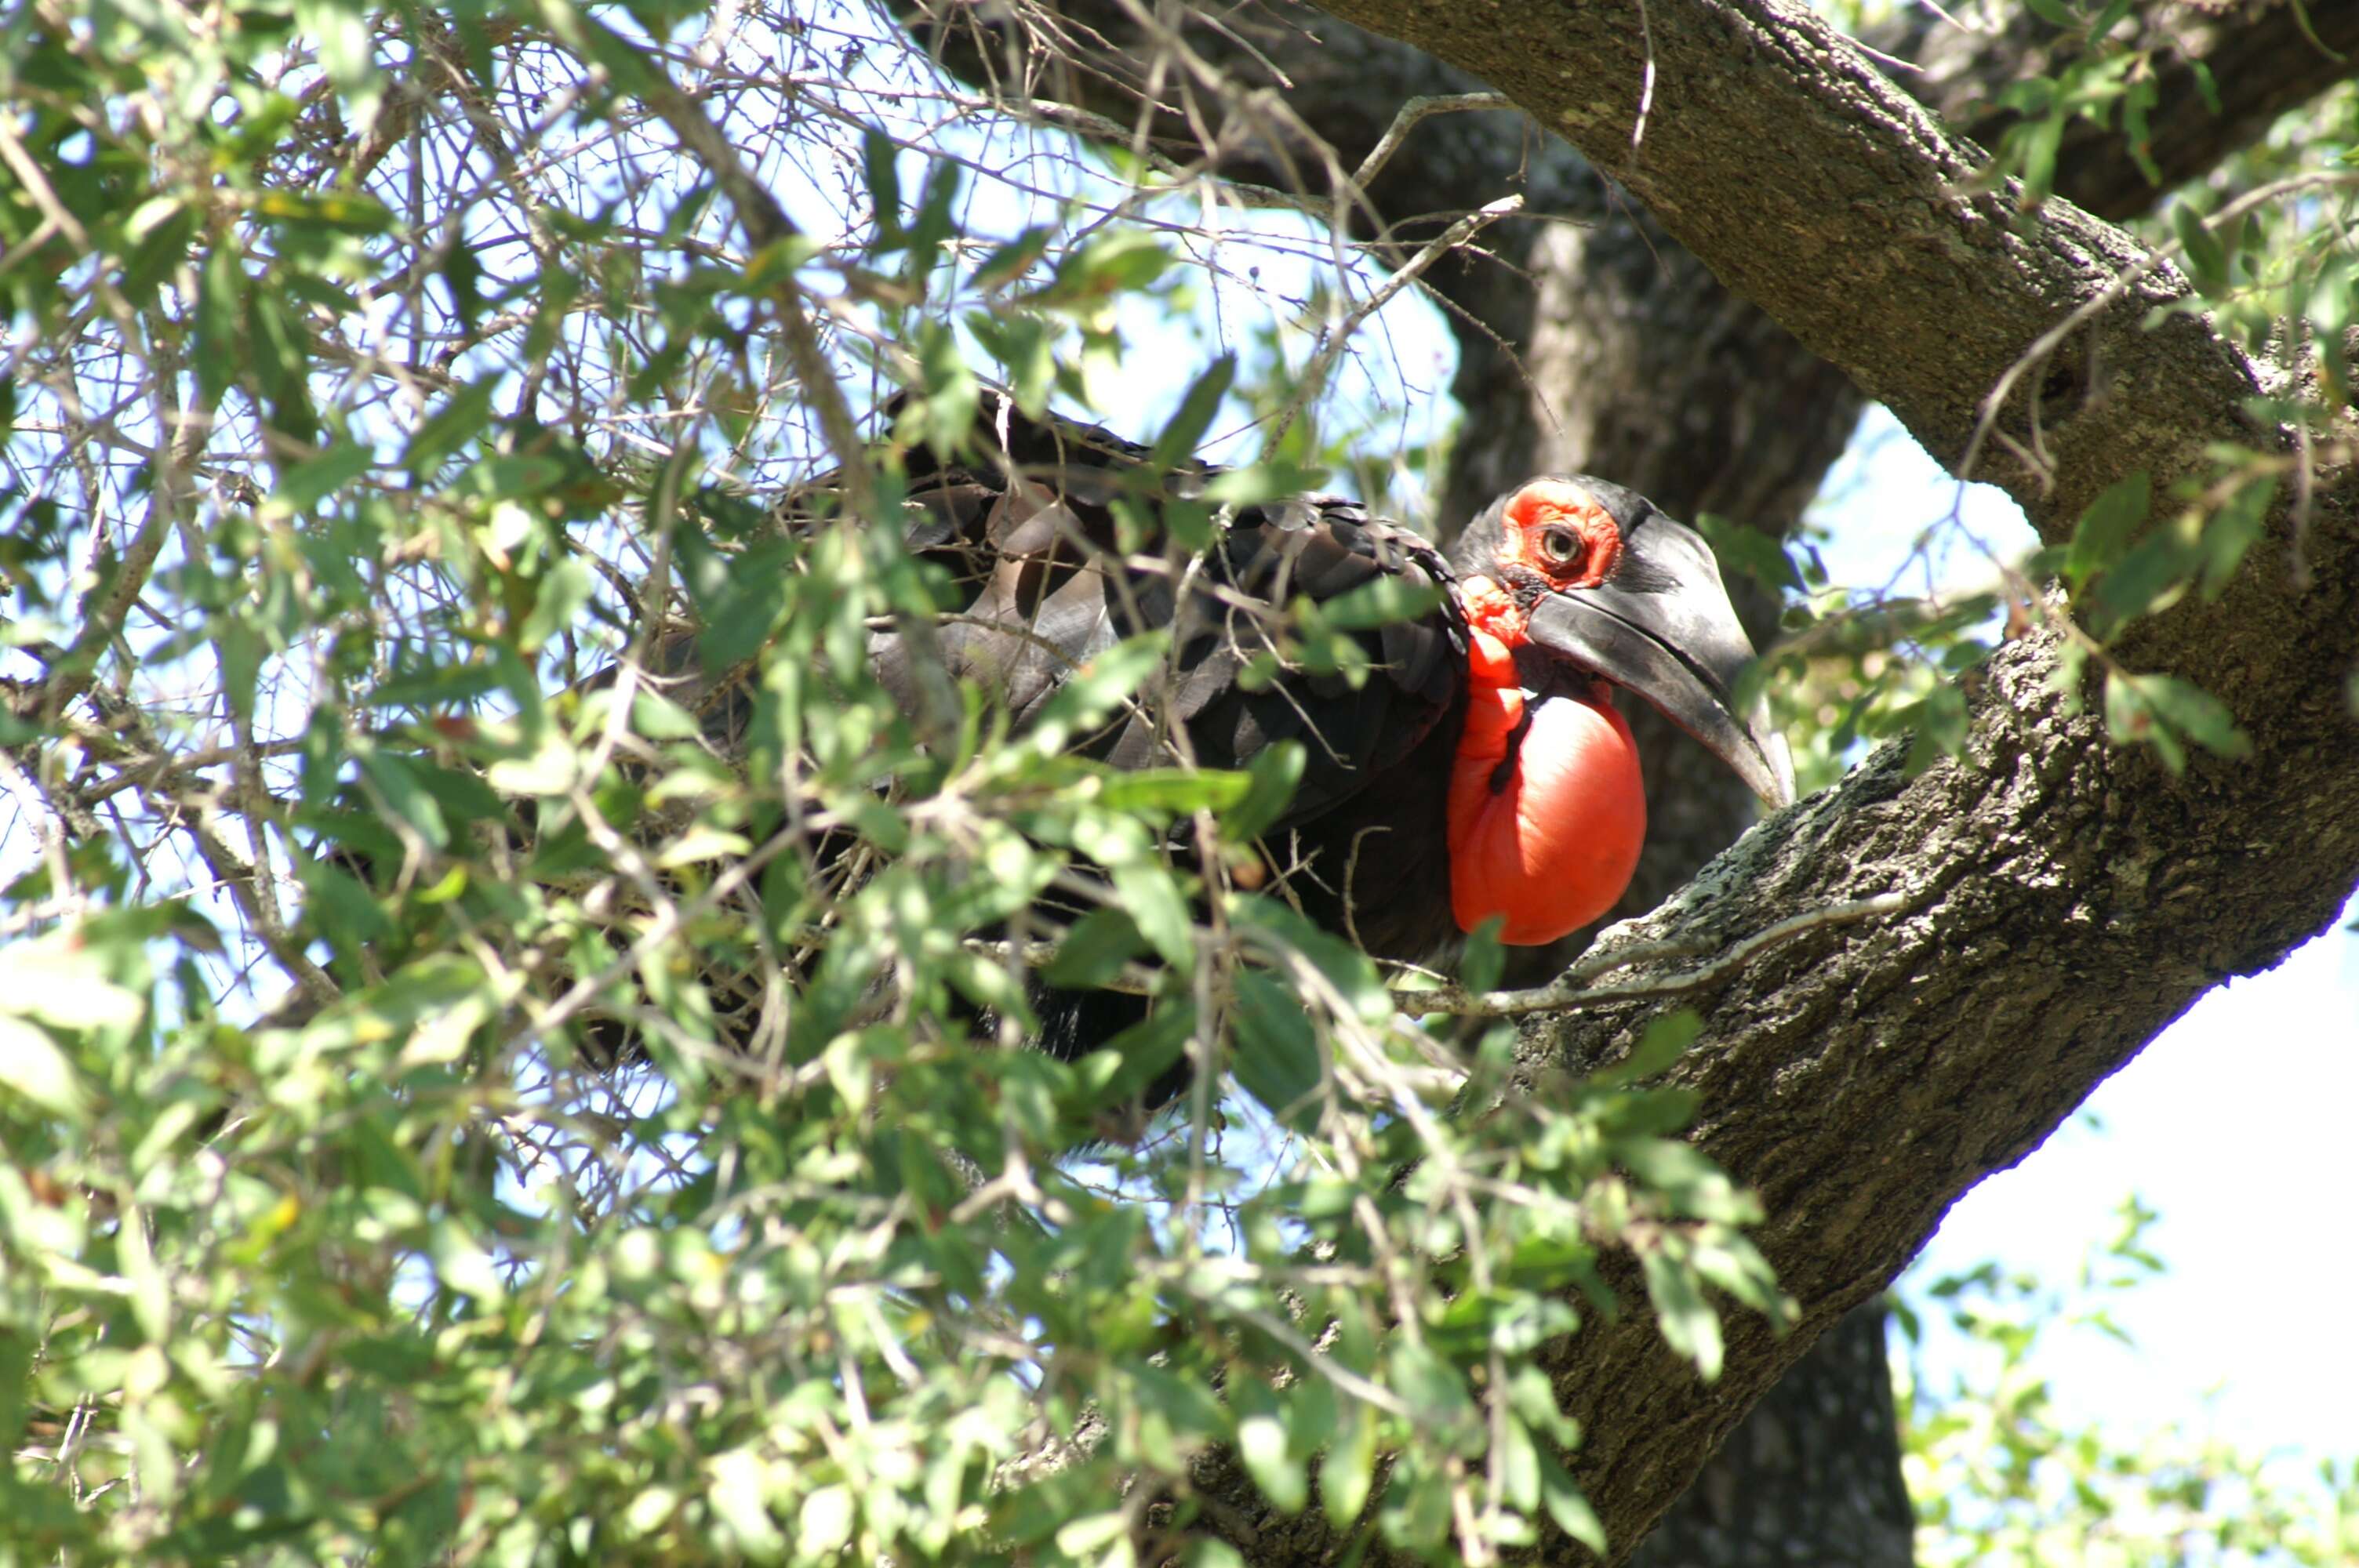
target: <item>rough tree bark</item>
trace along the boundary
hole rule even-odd
[[[1496,260],[1443,266],[1431,280],[1451,308],[1462,354],[1453,390],[1469,414],[1445,486],[1441,517],[1463,516],[1519,477],[1553,469],[1599,470],[1635,484],[1677,514],[1718,513],[1779,533],[1793,524],[1848,435],[1863,400],[1853,384],[1751,303],[1725,290],[1704,265],[1560,138],[1535,135],[1520,114],[1438,116],[1420,124],[1369,190],[1375,221],[1414,233],[1443,191],[1468,206],[1518,189],[1532,216],[1485,236]],[[1910,1519],[1899,1482],[1880,1309],[1871,1301],[1830,1331],[1758,1406],[1636,1554],[1638,1563],[1905,1563],[1910,1560]],[[2348,75],[2359,49],[2359,6],[2300,14],[2281,0],[2222,8],[2161,7],[2140,24],[2164,104],[2148,153],[2161,178],[2152,183],[2118,134],[2076,120],[2059,153],[2057,189],[2093,212],[2125,218],[2249,143],[2277,114]],[[1211,158],[1229,178],[1321,191],[1322,161],[1278,135],[1216,136],[1217,153],[1197,138],[1201,129],[1270,123],[1237,103],[1192,105],[1185,72],[1169,75],[1140,117],[1159,42],[1119,0],[1066,0],[1028,25],[982,35],[968,10],[949,28],[919,15],[914,25],[961,74],[1140,126],[1176,159]],[[1179,26],[1185,45],[1245,91],[1279,80],[1293,120],[1355,167],[1409,97],[1481,90],[1481,81],[1418,49],[1283,1],[1223,14],[1219,27]],[[2071,42],[2026,13],[1988,33],[1945,27],[1929,8],[1908,8],[1870,39],[1874,48],[1923,67],[1896,78],[1967,134],[1995,144],[2010,122],[1989,101],[2007,81],[2060,64]],[[1653,826],[1647,860],[1621,914],[1653,908],[1750,820],[1750,802],[1701,753],[1658,724],[1647,739]],[[2210,70],[2221,112],[2190,113],[2195,59]]]

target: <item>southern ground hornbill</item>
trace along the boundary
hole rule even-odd
[[[1774,806],[1792,798],[1790,762],[1759,712],[1736,713],[1731,690],[1752,653],[1701,538],[1621,486],[1577,475],[1530,480],[1473,518],[1446,558],[1431,543],[1343,498],[1311,494],[1218,513],[1197,498],[1220,471],[1193,461],[1159,467],[1147,449],[1062,418],[1026,419],[995,394],[959,460],[908,453],[908,546],[948,574],[951,604],[931,636],[951,674],[976,682],[1020,730],[1093,654],[1141,632],[1170,633],[1168,679],[1075,748],[1114,766],[1244,767],[1274,744],[1299,743],[1305,761],[1291,803],[1259,838],[1260,866],[1305,915],[1379,957],[1425,963],[1495,916],[1507,944],[1549,943],[1605,914],[1628,885],[1646,830],[1639,759],[1609,688],[1631,691],[1691,733]],[[708,742],[733,754],[753,709],[751,668],[701,672],[694,633],[658,637],[647,676],[701,717]],[[1356,678],[1316,671],[1290,656],[1294,606],[1304,598],[1324,608],[1389,581],[1415,612],[1346,632],[1363,656]],[[1140,996],[1036,987],[1042,1047],[1069,1058],[1101,1046],[1146,1013]],[[869,653],[877,676],[914,711],[926,671],[897,631],[875,632]],[[584,1043],[593,1062],[636,1056],[632,1029],[593,1012]],[[717,975],[723,1032],[750,1031],[758,1002]],[[1189,1079],[1182,1062],[1145,1090],[1148,1109],[1169,1099]],[[345,842],[334,857],[367,881],[376,857]],[[1178,508],[1189,507],[1201,551],[1180,547]],[[788,526],[808,525],[812,511],[791,502]]]
[[[1196,464],[1153,472],[1147,449],[1091,427],[1025,418],[995,397],[965,461],[937,464],[913,454],[909,545],[957,583],[957,614],[938,630],[939,650],[954,675],[978,682],[1020,727],[1093,654],[1140,631],[1169,630],[1175,654],[1161,697],[1120,716],[1082,749],[1115,766],[1243,767],[1263,748],[1293,739],[1307,762],[1291,806],[1263,837],[1264,860],[1306,914],[1380,957],[1425,962],[1495,915],[1508,944],[1546,944],[1601,917],[1628,885],[1646,830],[1639,758],[1608,688],[1632,691],[1699,740],[1774,806],[1793,797],[1788,753],[1759,713],[1738,714],[1730,693],[1751,652],[1703,540],[1620,485],[1580,476],[1534,479],[1484,510],[1446,557],[1428,541],[1342,497],[1309,496],[1234,510],[1200,557],[1169,546],[1158,507],[1195,496],[1216,471]],[[1383,577],[1433,592],[1423,614],[1357,633],[1371,666],[1357,682],[1286,665],[1285,609],[1300,596],[1323,604]],[[1107,991],[1041,995],[1046,1047],[1066,1056],[1093,1048],[1140,1016],[1141,1000]],[[911,649],[884,632],[871,650],[876,670],[907,703],[919,701]],[[1180,1068],[1148,1091],[1158,1103],[1186,1081]],[[1128,508],[1131,536],[1118,539],[1117,510]]]

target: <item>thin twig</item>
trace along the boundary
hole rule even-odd
[[[1359,327],[1444,255],[1468,241],[1482,227],[1521,210],[1524,198],[1516,194],[1499,199],[1461,219],[1408,260],[1328,333],[1321,350],[1311,360],[1289,399],[1274,420],[1264,441],[1264,456],[1275,451],[1296,418],[1319,390]]]
[[[1442,114],[1520,109],[1507,95],[1495,92],[1424,95],[1408,99],[1400,107],[1386,132],[1350,178],[1353,185],[1363,189],[1386,166],[1413,129],[1424,120]]]
[[[639,86],[644,102],[673,133],[690,159],[711,175],[731,204],[754,255],[799,238],[800,231],[771,191],[745,166],[730,139],[650,57],[640,56],[647,79]],[[875,514],[875,487],[866,448],[833,367],[826,357],[801,284],[790,274],[778,278],[772,289],[777,321],[792,369],[839,466],[843,504],[852,516],[866,523]],[[955,741],[963,708],[945,670],[929,623],[916,613],[899,612],[899,633],[913,654],[910,665],[919,688],[916,719],[921,737],[945,754]],[[563,39],[594,60],[601,51],[582,35],[598,27],[611,48],[635,49],[602,24],[566,7],[543,6],[543,20]]]
[[[1688,971],[1625,984],[1593,988],[1586,983],[1600,974],[1676,957],[1692,957],[1704,946],[1699,939],[1680,939],[1622,948],[1581,959],[1548,986],[1472,995],[1454,984],[1431,990],[1394,991],[1395,1007],[1408,1016],[1449,1015],[1480,1018],[1514,1016],[1537,1011],[1570,1011],[1596,1005],[1673,995],[1708,988],[1744,967],[1762,953],[1811,930],[1851,924],[1908,908],[1911,899],[1904,893],[1889,893],[1825,907],[1780,921],[1735,944],[1712,962]]]

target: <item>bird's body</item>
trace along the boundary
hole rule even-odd
[[[1313,495],[1234,508],[1219,519],[1199,497],[1217,470],[1154,468],[1147,450],[1092,427],[1026,419],[1003,406],[977,427],[979,449],[953,463],[912,455],[910,547],[951,574],[957,606],[936,637],[952,675],[979,683],[1020,728],[1092,656],[1139,632],[1170,633],[1169,680],[1076,748],[1115,767],[1240,767],[1281,741],[1302,745],[1306,766],[1289,808],[1262,838],[1262,860],[1306,915],[1379,957],[1428,962],[1490,918],[1508,943],[1548,943],[1604,914],[1629,882],[1646,828],[1636,748],[1606,688],[1625,686],[1689,728],[1776,804],[1791,796],[1782,744],[1732,712],[1729,688],[1750,653],[1702,541],[1636,496],[1593,479],[1536,480],[1474,519],[1453,555],[1343,498]],[[1289,605],[1364,606],[1379,582],[1402,590],[1415,612],[1351,631],[1365,666],[1353,675],[1290,659]],[[1049,999],[1048,1046],[1066,1055],[1091,1047],[1137,1016],[1138,1000],[1096,994]],[[907,701],[919,701],[913,647],[889,631],[872,648],[875,668]],[[1176,542],[1171,513],[1192,507],[1201,553]]]
[[[916,638],[903,622],[873,633],[868,657],[882,683],[915,711],[940,666],[980,688],[1021,732],[1095,655],[1144,633],[1169,634],[1164,674],[1070,749],[1114,768],[1246,768],[1276,745],[1299,745],[1303,766],[1288,804],[1258,837],[1252,870],[1303,915],[1376,957],[1427,964],[1490,920],[1509,944],[1548,943],[1603,915],[1627,886],[1646,830],[1639,757],[1608,687],[1631,690],[1687,728],[1774,804],[1791,797],[1783,745],[1732,711],[1731,685],[1751,653],[1701,539],[1621,488],[1589,478],[1533,480],[1473,519],[1451,554],[1348,498],[1317,495],[1214,506],[1217,469],[1158,463],[1148,449],[1063,418],[1026,419],[998,398],[959,458],[905,453],[906,546],[950,581],[947,611]],[[656,637],[643,677],[700,716],[708,745],[741,755],[756,703],[752,667],[705,668],[693,631]],[[1040,987],[1035,996],[1042,1048],[1069,1058],[1097,1048],[1142,1018],[1149,1003],[1135,994]],[[718,1025],[732,1037],[751,1031],[763,989],[711,975]],[[631,1026],[595,1018],[586,1047],[593,1061],[625,1061],[638,1049]],[[342,843],[338,859],[365,879],[401,864],[389,840],[379,855]],[[1147,1088],[1147,1106],[1165,1103],[1188,1082],[1184,1063]],[[832,863],[853,847],[841,827],[812,851]],[[808,525],[825,511],[804,501],[788,509]],[[513,830],[528,839],[534,815],[526,802]]]

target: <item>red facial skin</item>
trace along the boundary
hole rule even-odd
[[[1496,581],[1478,576],[1462,584],[1461,595],[1472,629],[1470,708],[1453,766],[1448,806],[1453,914],[1462,929],[1471,931],[1494,915],[1505,918],[1500,940],[1512,945],[1546,945],[1603,915],[1620,897],[1634,872],[1645,833],[1646,810],[1637,754],[1629,730],[1599,685],[1585,694],[1551,696],[1535,705],[1503,789],[1491,787],[1528,704],[1515,673],[1513,650],[1526,641],[1526,615]],[[1584,491],[1555,481],[1538,481],[1510,499],[1502,562],[1538,569],[1559,588],[1592,587],[1610,574],[1621,551],[1620,532]],[[1566,551],[1568,530],[1577,544]]]

